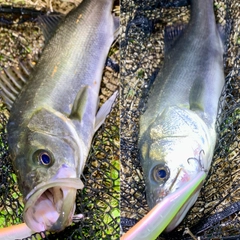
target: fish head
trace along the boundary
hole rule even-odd
[[[180,138],[169,137],[167,138],[161,139],[155,142],[152,142],[150,146],[147,143],[143,144],[142,149],[145,148],[144,150],[146,155],[144,157],[148,159],[143,166],[146,183],[147,199],[149,207],[152,208],[159,202],[163,200],[167,195],[174,192],[193,179],[199,171],[204,171],[204,168],[202,164],[202,160],[204,157],[204,151],[198,146],[193,146],[195,144],[191,142],[191,138],[184,137]],[[192,149],[196,147],[195,151]]]
[[[82,189],[83,185],[79,177],[78,167],[81,160],[81,148],[76,135],[69,124],[71,124],[68,119],[50,112],[43,109],[35,114],[25,126],[17,128],[18,134],[9,137],[10,153],[17,173],[19,186],[24,198],[25,206],[23,216],[24,220],[28,227],[37,232],[46,230],[53,231],[61,231],[72,222],[72,218],[75,210],[75,201],[77,189]],[[7,129],[12,130],[11,122]]]
[[[167,110],[163,113],[150,125],[148,129],[141,137],[139,141],[140,155],[146,186],[146,195],[148,204],[151,209],[169,195],[184,187],[188,183],[192,181],[201,171],[208,171],[211,161],[215,144],[215,136],[210,134],[210,131],[202,120],[194,113],[190,111],[177,108],[173,108]],[[182,208],[176,215],[168,229],[172,230],[174,228],[179,224],[196,200],[200,190],[200,184],[190,197],[186,201]],[[211,145],[210,137],[213,137],[213,144]]]

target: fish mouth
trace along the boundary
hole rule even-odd
[[[84,187],[82,181],[77,178],[55,178],[48,181],[47,183],[43,182],[38,185],[28,194],[26,198],[26,202],[23,215],[24,221],[30,229],[36,232],[47,231],[45,230],[58,232],[62,230],[66,227],[70,225],[72,222],[73,215],[75,211],[75,201],[77,189],[81,189]]]

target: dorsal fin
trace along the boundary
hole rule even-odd
[[[63,20],[65,16],[63,14],[57,13],[51,13],[53,14],[46,15],[42,15],[38,17],[38,23],[39,23],[45,39],[45,44],[49,41],[54,34],[59,25]]]
[[[166,26],[165,29],[164,40],[165,46],[165,50],[164,48],[165,53],[169,52],[169,51],[173,46],[179,37],[181,35],[182,35],[187,25],[188,24],[184,24],[180,23],[182,24],[175,24],[170,26]]]
[[[11,109],[12,105],[25,84],[28,82],[29,76],[31,73],[33,69],[34,65],[33,63],[29,61],[30,62],[20,62],[19,66],[14,66],[3,69],[0,73],[0,86],[1,90],[0,91],[0,95],[3,99],[4,102],[7,106],[9,110]]]

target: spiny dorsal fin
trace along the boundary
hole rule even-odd
[[[183,34],[185,27],[186,29],[187,24],[182,24],[183,23],[179,24],[175,24],[170,26],[166,26],[165,30],[164,39],[164,40],[165,45],[164,50],[166,54],[173,46],[179,37],[179,36]]]
[[[64,15],[59,13],[54,13],[52,14],[46,15],[42,15],[38,17],[38,23],[39,23],[45,39],[45,42],[48,42],[54,34],[57,28],[61,22],[64,18]]]
[[[3,69],[0,73],[0,86],[1,90],[0,91],[0,95],[3,99],[4,102],[7,106],[9,110],[10,110],[15,100],[25,84],[26,84],[33,69],[34,65],[33,63],[29,61],[30,62],[20,62],[19,66],[14,66],[7,68]]]

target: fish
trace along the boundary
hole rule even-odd
[[[213,7],[213,0],[191,0],[191,15],[190,20],[187,26],[179,25],[165,28],[165,55],[162,69],[158,74],[151,88],[147,101],[145,110],[140,117],[138,145],[141,165],[143,170],[146,186],[146,197],[150,209],[159,204],[169,195],[179,190],[194,179],[202,171],[208,174],[213,156],[217,137],[216,128],[216,121],[217,117],[220,112],[219,105],[219,100],[225,83],[223,61],[224,46],[222,33],[216,23]],[[178,226],[195,202],[199,195],[204,179],[195,186],[195,190],[184,202],[182,206],[174,215],[165,230],[168,233]],[[162,213],[164,217],[164,211]]]
[[[74,216],[76,192],[84,187],[80,177],[83,171],[90,148],[93,135],[103,122],[110,111],[118,92],[115,92],[98,111],[100,85],[107,56],[112,43],[116,37],[119,21],[112,13],[113,0],[85,0],[62,20],[60,24],[55,24],[55,17],[49,20],[46,16],[40,21],[47,38],[47,43],[39,60],[26,84],[20,70],[15,69],[15,74],[22,78],[17,82],[12,70],[3,70],[5,78],[1,76],[1,94],[10,111],[10,117],[7,126],[9,150],[13,165],[17,175],[19,188],[23,196],[25,205],[23,213],[23,218],[28,228],[36,232],[48,230],[58,232],[71,224]],[[58,25],[57,30],[50,36],[48,28],[53,31],[53,25]]]

